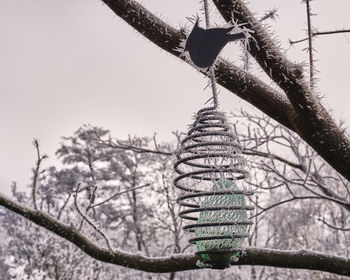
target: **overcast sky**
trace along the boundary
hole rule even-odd
[[[50,156],[49,164],[55,162],[54,152],[58,147],[61,136],[69,136],[83,124],[97,125],[111,130],[114,136],[123,138],[130,134],[150,136],[157,132],[160,140],[170,140],[172,130],[185,130],[195,112],[201,108],[210,95],[210,91],[202,92],[208,80],[189,66],[150,43],[119,18],[99,0],[0,0],[0,125],[1,129],[0,146],[0,191],[9,194],[11,181],[17,181],[21,188],[28,184],[31,175],[30,170],[35,161],[35,152],[31,143],[34,136],[40,139],[42,150]],[[350,60],[350,35],[334,35],[315,40],[317,64],[320,93],[325,95],[324,104],[332,110],[336,119],[342,118],[349,127],[350,121],[348,84]],[[305,36],[305,7],[298,1],[258,0],[248,6],[259,16],[272,7],[278,8],[279,17],[272,27],[291,60],[298,62],[307,61],[307,54],[301,50],[307,46],[302,44],[289,48],[288,39],[299,39]],[[313,11],[319,15],[313,18],[314,26],[320,31],[344,28],[350,28],[348,17],[350,0],[318,0],[312,2]],[[144,4],[174,26],[189,24],[185,17],[199,13],[200,3],[196,0],[143,0]],[[224,110],[228,111],[242,107],[254,110],[223,88],[219,98]],[[223,52],[234,60],[241,54],[238,46],[231,44]],[[211,15],[213,23],[223,23],[213,8]]]

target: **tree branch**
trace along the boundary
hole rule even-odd
[[[98,138],[99,144],[101,144],[112,148],[126,150],[130,150],[136,153],[148,153],[162,155],[170,156],[174,156],[176,155],[176,151],[167,151],[158,149],[154,150],[147,148],[143,148],[131,145],[126,145],[120,142],[113,142],[111,139],[106,141],[100,138]],[[299,164],[290,161],[280,156],[269,153],[265,153],[257,150],[251,149],[243,149],[242,154],[267,158],[270,158],[275,159],[292,167],[295,168],[302,170],[302,166]],[[97,206],[96,204],[92,207]]]
[[[322,218],[318,218],[318,221],[320,221],[324,224],[330,228],[335,230],[346,231],[350,231],[350,228],[344,228],[329,224],[324,218],[320,219]]]
[[[276,155],[269,153],[262,152],[257,150],[249,149],[243,149],[241,154],[256,156],[273,159],[277,160],[292,167],[297,169],[302,170],[302,165],[288,160],[277,155]]]
[[[34,209],[38,210],[37,203],[36,195],[40,174],[40,169],[42,161],[48,157],[45,155],[41,155],[40,151],[39,142],[37,139],[34,139],[33,144],[36,150],[37,154],[37,158],[36,165],[35,169],[33,169],[32,196],[33,203]]]
[[[288,97],[290,103],[285,96],[274,90],[263,82],[247,72],[221,59],[218,60],[215,73],[219,84],[233,92],[288,128],[295,131],[310,145],[334,168],[346,178],[350,180],[350,142],[316,98],[303,78],[301,66],[294,64],[287,60],[260,24],[240,0],[213,0],[220,12],[227,21],[232,21],[232,14],[239,23],[249,23],[245,26],[255,31],[253,35],[254,40],[250,47],[250,52],[264,70],[284,91]],[[175,29],[154,15],[134,0],[103,0],[103,2],[111,8],[113,12],[158,46],[176,56],[180,56],[179,48],[180,44],[185,38],[184,31]]]
[[[110,242],[108,238],[104,232],[89,219],[89,217],[80,210],[77,200],[77,198],[79,191],[80,185],[79,183],[76,190],[74,193],[74,203],[75,207],[79,214],[83,219],[84,220],[93,227],[95,231],[99,233],[104,239],[109,250],[109,251],[113,252],[113,250],[110,244]],[[80,227],[81,228],[82,226],[82,222]]]
[[[19,204],[0,194],[0,205],[14,212],[44,228],[71,242],[91,257],[104,262],[144,271],[149,272],[167,273],[171,272],[188,270],[199,269],[196,265],[199,258],[193,254],[181,255],[173,255],[166,257],[147,257],[118,250],[112,252],[100,247],[92,242],[75,228],[64,224],[56,220],[52,217],[40,211],[27,208]],[[350,276],[350,259],[317,252],[303,250],[299,251],[286,251],[271,249],[267,249],[253,248],[249,247],[237,263],[233,263],[233,265],[255,265],[302,269],[318,270],[341,275]]]
[[[289,121],[293,123],[294,130],[311,146],[335,169],[350,181],[350,142],[344,133],[336,124],[332,118],[314,95],[304,79],[301,67],[294,64],[288,60],[274,43],[274,41],[264,29],[245,5],[242,0],[213,0],[213,1],[221,14],[227,22],[231,22],[234,18],[240,24],[244,23],[246,27],[254,31],[249,49],[250,54],[253,56],[261,67],[270,77],[276,83],[283,89],[292,105],[293,110],[288,111],[289,115]]]
[[[314,66],[313,51],[312,40],[313,38],[312,33],[311,14],[310,0],[305,0],[306,5],[307,17],[307,22],[308,42],[308,46],[309,60],[310,86],[312,90],[314,87]]]
[[[293,126],[288,117],[287,112],[292,111],[292,107],[286,97],[249,73],[222,59],[219,59],[215,71],[217,82],[224,87],[261,110],[265,113],[285,126],[293,130]],[[102,0],[113,12],[124,20],[144,36],[164,50],[180,58],[180,53],[178,50],[182,41],[186,38],[184,30],[179,30],[169,25],[157,17],[134,0]]]
[[[322,32],[320,31],[312,32],[312,37],[320,36],[325,35],[330,35],[344,33],[350,33],[350,29],[341,29],[341,30],[323,31]],[[310,38],[306,37],[308,38],[305,38],[293,41],[294,40],[289,40],[289,43],[292,45],[303,42],[308,40]]]
[[[103,202],[96,203],[90,206],[90,208],[94,208],[102,205],[108,202],[125,193],[127,193],[138,189],[147,187],[151,185],[152,184],[148,183],[143,185],[135,187],[122,191],[118,192],[114,194],[110,197],[102,201]]]

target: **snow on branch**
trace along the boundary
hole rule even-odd
[[[95,231],[99,233],[104,239],[108,248],[112,253],[113,251],[113,250],[111,246],[109,238],[106,235],[98,226],[94,224],[94,222],[90,220],[90,219],[87,215],[87,213],[85,214],[82,212],[79,206],[77,199],[80,187],[80,184],[78,184],[78,185],[75,192],[74,193],[74,203],[75,207],[79,214],[89,225],[93,227]],[[82,223],[81,222],[80,228],[82,227]],[[96,191],[96,188],[95,189]],[[91,200],[90,201],[91,203]],[[90,207],[90,204],[89,205]]]
[[[1,194],[0,195],[0,205],[16,213],[38,225],[54,233],[75,245],[90,256],[100,261],[148,272],[166,273],[187,270],[200,269],[195,265],[199,258],[193,254],[181,254],[164,257],[148,257],[135,253],[130,253],[119,250],[110,251],[100,247],[91,241],[74,227],[62,223],[41,211],[36,210],[25,207]],[[346,276],[350,276],[350,259],[345,258],[322,253],[303,250],[297,251],[290,251],[270,249],[264,249],[248,247],[238,262],[232,265],[255,265],[302,269],[316,270],[323,271]]]
[[[38,186],[38,182],[40,181],[40,175],[42,174],[41,167],[43,160],[47,158],[47,155],[41,155],[40,150],[39,141],[36,139],[34,139],[33,142],[37,155],[37,159],[35,168],[33,168],[32,191],[32,197],[34,209],[38,210],[37,203],[37,199],[36,195]]]
[[[322,105],[311,89],[307,81],[304,79],[302,67],[289,61],[271,36],[246,6],[242,0],[212,0],[223,17],[228,22],[235,21],[240,24],[246,24],[246,27],[254,31],[251,42],[248,50],[260,66],[269,76],[286,94],[293,108],[289,113],[289,119],[293,124],[294,130],[311,146],[335,169],[346,178],[350,180],[350,141],[344,133],[337,125],[333,119]]]
[[[219,59],[215,71],[215,75],[219,84],[259,109],[269,116],[288,128],[296,132],[311,146],[336,170],[346,178],[350,180],[350,141],[313,94],[308,84],[303,77],[303,70],[301,66],[290,62],[279,49],[275,42],[259,22],[247,8],[241,0],[212,0],[225,20],[231,22],[233,15],[238,24],[247,23],[246,27],[254,31],[252,42],[249,46],[249,51],[273,81],[283,89],[287,97],[272,88],[251,74],[222,59]],[[111,8],[113,12],[151,41],[163,49],[176,56],[180,56],[179,48],[186,36],[184,30],[178,30],[161,20],[134,0],[103,0],[103,2]]]
[[[312,37],[315,37],[325,35],[331,35],[345,33],[350,33],[350,29],[341,29],[339,30],[321,31],[313,31],[311,34]],[[297,44],[308,40],[310,39],[307,37],[305,38],[300,39],[296,40],[293,40],[289,39],[290,46],[291,45]]]
[[[108,198],[100,202],[94,204],[90,206],[90,208],[94,208],[103,205],[108,202],[123,194],[139,189],[151,186],[151,184],[149,183],[143,185],[135,187],[122,191],[120,191],[114,194]]]
[[[221,85],[227,89],[258,108],[271,117],[289,128],[293,130],[293,127],[289,119],[288,114],[292,109],[287,98],[253,75],[237,67],[225,60],[219,58],[215,71],[215,75],[217,79],[217,83]],[[164,50],[182,59],[180,49],[181,44],[186,38],[186,32],[182,29],[179,30],[169,25],[153,14],[136,1],[132,0],[102,0],[112,11],[145,37],[157,45]]]

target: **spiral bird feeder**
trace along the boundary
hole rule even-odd
[[[178,159],[174,166],[175,170],[179,175],[174,181],[175,186],[184,192],[176,201],[187,209],[179,213],[181,218],[194,222],[185,226],[184,229],[195,234],[195,237],[188,241],[192,244],[197,244],[197,255],[202,257],[203,265],[214,268],[225,268],[237,257],[242,249],[243,239],[248,236],[248,226],[253,223],[248,219],[247,211],[255,208],[246,204],[246,196],[254,194],[250,190],[239,190],[237,183],[246,177],[247,173],[244,167],[244,160],[241,155],[241,148],[232,132],[224,114],[214,107],[200,109],[196,115],[195,120],[182,143],[177,155]]]
[[[201,258],[200,266],[221,269],[229,267],[232,262],[238,260],[243,244],[244,238],[248,237],[248,227],[253,223],[248,218],[248,211],[255,208],[246,204],[248,196],[253,195],[252,191],[242,189],[239,182],[246,177],[247,173],[244,167],[244,160],[241,153],[241,147],[232,131],[224,113],[218,109],[218,104],[216,84],[213,66],[215,59],[205,59],[206,55],[210,53],[209,57],[216,58],[218,54],[217,50],[221,49],[227,42],[233,38],[231,32],[233,28],[221,28],[209,29],[209,17],[207,0],[204,0],[204,6],[207,29],[198,28],[198,19],[186,42],[184,52],[188,51],[192,63],[199,68],[209,65],[209,73],[213,95],[213,107],[202,108],[195,116],[195,120],[182,142],[177,154],[177,161],[173,167],[178,174],[174,181],[174,185],[183,192],[177,201],[184,209],[179,214],[181,218],[192,222],[182,227],[187,231],[194,233],[194,237],[189,240],[190,244],[195,244],[197,248],[197,253]],[[248,37],[242,30],[233,37],[237,38]],[[215,47],[215,37],[217,41],[219,47]],[[207,41],[211,48],[206,46]]]

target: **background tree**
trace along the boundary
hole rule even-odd
[[[172,185],[174,176],[172,167],[180,135],[176,139],[175,145],[166,144],[160,145],[152,138],[141,138],[133,137],[125,141],[110,138],[106,129],[84,127],[79,129],[72,137],[66,137],[57,152],[62,161],[61,168],[49,167],[39,178],[36,195],[39,211],[49,212],[51,216],[84,234],[98,246],[107,248],[106,237],[111,247],[131,251],[140,251],[146,256],[164,256],[167,264],[172,258],[192,257],[193,248],[188,248],[187,238],[181,229],[181,222],[177,215],[179,209],[175,201],[177,195]],[[309,248],[333,254],[335,250],[339,255],[348,256],[348,250],[343,245],[349,242],[346,232],[347,220],[343,205],[325,196],[321,189],[312,180],[313,172],[302,169],[302,165],[311,161],[319,165],[323,161],[308,152],[308,148],[293,133],[263,117],[253,116],[246,113],[239,113],[234,116],[237,121],[234,125],[237,131],[241,131],[240,139],[251,171],[251,179],[247,182],[258,192],[252,202],[256,204],[255,222],[249,242],[250,246],[275,248],[283,251],[256,252],[266,258],[277,252],[283,256],[296,254],[300,259],[314,257],[316,270],[329,269],[318,262],[320,255],[306,251],[301,251],[299,257],[296,249]],[[62,243],[59,238],[5,210],[2,223],[7,232],[9,243],[4,249],[13,277],[47,277],[54,279],[74,279],[84,274],[87,279],[117,279],[121,277],[136,279],[151,277],[170,279],[222,278],[235,275],[236,279],[261,279],[293,277],[321,278],[329,276],[313,272],[254,267],[250,268],[238,267],[224,271],[175,273],[159,276],[104,264],[88,257],[69,243]],[[319,180],[329,180],[328,187],[333,180],[333,186],[342,195],[346,188],[341,178],[333,177],[325,167],[316,175]],[[13,188],[14,197],[22,204],[31,205],[33,200],[24,193],[19,193]],[[334,230],[317,219],[324,219],[345,230]],[[137,181],[141,184],[146,178],[150,185],[133,186],[126,183]],[[327,260],[337,261],[337,267],[343,259],[321,254]],[[135,172],[133,159],[142,157],[143,161],[137,161],[140,172]],[[94,223],[94,228],[82,217],[80,211]],[[191,255],[174,255],[169,259],[167,255],[187,252]],[[82,248],[87,244],[80,241],[74,243]],[[255,253],[253,248],[247,248],[247,254]],[[122,263],[128,267],[136,263]],[[331,272],[343,274],[339,269]],[[320,190],[316,195],[311,189]],[[300,173],[308,176],[301,179]],[[138,199],[134,204],[133,195]],[[41,221],[49,222],[42,216]],[[83,182],[78,190],[78,182]],[[183,264],[188,265],[186,258]],[[123,255],[118,258],[123,261]]]

